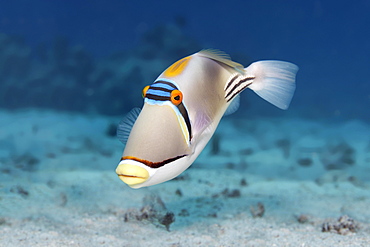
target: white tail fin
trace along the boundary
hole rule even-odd
[[[284,110],[288,108],[294,93],[295,89],[295,77],[298,70],[298,67],[292,63],[280,61],[269,60],[267,61],[260,61],[253,63],[245,69],[246,75],[254,77],[253,82],[247,87],[254,91],[258,95],[267,101],[280,108]]]

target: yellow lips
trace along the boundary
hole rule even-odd
[[[145,182],[149,177],[149,172],[145,169],[141,167],[138,166],[125,163],[119,164],[116,170],[116,172],[120,179],[129,186],[139,184]]]

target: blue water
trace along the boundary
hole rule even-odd
[[[282,238],[296,246],[321,242],[315,246],[343,246],[367,242],[361,246],[370,246],[369,182],[370,148],[370,0],[345,1],[253,0],[206,1],[64,0],[0,0],[0,246],[72,246],[74,242],[80,246],[142,246],[157,246],[172,242],[172,246],[216,246],[219,237],[223,246],[246,246],[246,241],[267,237],[266,243],[252,246],[275,246]],[[150,187],[134,190],[122,183],[114,172],[122,154],[123,146],[115,137],[117,123],[134,107],[143,106],[142,89],[153,82],[161,72],[177,60],[206,48],[221,49],[246,67],[252,62],[267,59],[285,60],[298,65],[297,88],[289,109],[283,111],[263,100],[249,89],[242,92],[240,110],[221,121],[215,136],[190,168],[174,180]],[[159,195],[176,218],[170,232],[160,232],[137,217],[145,219],[146,195]],[[338,218],[346,213],[362,224],[358,233],[334,241],[331,234],[320,230],[327,217]],[[253,219],[249,208],[261,202],[267,207],[264,219]],[[297,223],[297,215],[309,216],[308,224]],[[199,241],[194,245],[186,240]]]
[[[20,0],[16,2],[1,0],[0,5],[0,32],[9,35],[15,35],[24,39],[25,46],[31,49],[30,67],[38,59],[35,51],[39,51],[41,46],[46,54],[54,46],[56,37],[64,37],[69,47],[80,46],[86,54],[86,60],[92,59],[95,66],[80,66],[77,70],[89,69],[92,74],[98,62],[112,54],[128,54],[134,56],[138,48],[149,45],[143,41],[143,36],[158,26],[177,25],[186,39],[193,40],[197,45],[190,45],[177,54],[169,55],[170,51],[163,47],[156,47],[156,57],[161,58],[160,48],[168,56],[162,66],[152,71],[149,77],[135,78],[142,83],[136,89],[148,84],[168,65],[181,57],[197,51],[196,48],[216,48],[231,54],[235,59],[249,62],[264,59],[277,59],[291,61],[300,67],[297,79],[297,90],[289,112],[282,112],[263,102],[254,103],[260,100],[251,93],[244,93],[242,100],[246,106],[250,106],[248,111],[239,111],[239,114],[270,116],[278,116],[291,115],[312,118],[327,118],[335,121],[356,118],[369,121],[370,86],[369,82],[370,74],[370,33],[368,29],[370,22],[370,2],[365,0],[353,2],[343,1],[262,1],[258,0],[246,1],[148,1],[144,3],[117,0],[103,1],[72,1]],[[51,104],[39,103],[36,96],[23,103],[19,103],[2,100],[1,107],[41,106],[45,107]],[[115,110],[101,109],[97,112],[116,115],[134,106],[140,106],[140,100],[125,102],[125,106]],[[89,111],[91,103],[83,99],[75,104],[78,111]],[[63,107],[64,98],[58,94],[50,97],[62,102],[53,106],[59,109],[75,110],[71,106]],[[109,99],[122,100],[119,93],[107,95]],[[129,79],[121,78],[122,86],[134,83]],[[20,82],[13,75],[11,83],[22,83],[25,78],[19,78]],[[100,90],[96,85],[88,85],[90,91]],[[90,101],[103,101],[105,96],[100,96]],[[43,85],[50,83],[50,77],[39,83]],[[80,83],[86,78],[77,78],[74,83]],[[180,43],[181,38],[174,39],[175,46]],[[26,90],[36,90],[32,83]],[[15,90],[14,97],[24,94]],[[22,66],[15,66],[15,70],[24,70]],[[76,91],[76,95],[82,94],[82,90]],[[10,89],[6,95],[14,93]],[[72,94],[65,98],[75,98]],[[60,52],[65,55],[63,48]],[[156,35],[149,38],[155,39]]]

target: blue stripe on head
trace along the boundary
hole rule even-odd
[[[147,95],[151,95],[163,97],[168,97],[169,99],[171,92],[169,91],[164,91],[160,89],[157,89],[149,88],[146,93]]]
[[[174,89],[179,89],[179,86],[172,80],[165,78],[159,78],[151,85],[158,83],[162,83],[167,85],[169,84],[174,86],[173,90]]]
[[[159,79],[152,84],[146,92],[146,98],[149,98],[153,100],[157,100],[161,101],[170,100],[171,94],[171,92],[177,88],[176,86],[172,81],[164,80]]]
[[[162,78],[158,79],[151,85],[150,86],[145,93],[145,98],[148,99],[156,101],[170,101],[172,91],[178,89],[177,85],[172,81],[165,78]]]
[[[157,82],[156,82],[151,85],[152,87],[161,88],[169,90],[171,90],[171,91],[177,88],[173,85],[170,85],[166,83],[164,83],[160,81],[159,81]]]

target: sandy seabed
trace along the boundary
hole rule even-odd
[[[30,110],[13,112],[0,111],[0,246],[180,246],[370,246],[370,126],[357,120],[340,123],[333,123],[295,119],[261,119],[255,120],[224,118],[217,132],[217,136],[190,168],[174,180],[147,188],[131,189],[119,180],[114,171],[122,153],[123,145],[107,133],[110,125],[118,123],[119,119],[47,111]]]

